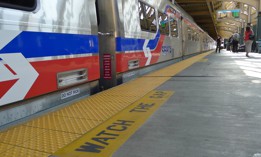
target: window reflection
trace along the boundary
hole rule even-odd
[[[139,10],[140,22],[141,28],[143,31],[147,31],[156,33],[157,29],[157,25],[156,27],[157,21],[156,23],[155,9],[152,7],[144,3],[139,1]]]

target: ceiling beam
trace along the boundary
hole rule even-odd
[[[189,6],[185,6],[181,5],[181,7],[185,8],[187,12],[193,11],[197,11],[208,10],[208,7],[206,5],[202,6],[195,6],[191,5]]]
[[[206,0],[176,0],[176,2],[181,4],[190,3],[206,3]]]
[[[194,18],[195,21],[200,24],[209,23],[214,23],[207,18],[203,18],[197,19]]]
[[[256,7],[260,4],[259,3],[260,0],[233,0],[234,2],[238,2],[242,3],[247,4],[256,8],[258,8]],[[231,0],[207,0],[205,1],[212,2],[220,1],[225,2],[231,2]]]
[[[190,15],[191,15],[195,22],[205,31],[213,38],[216,38],[217,36],[217,30],[214,23],[212,15],[212,10],[210,10],[209,5],[208,3],[212,3],[213,2],[207,2],[207,0],[174,0]]]
[[[199,11],[187,12],[192,16],[203,16],[210,15],[209,11],[204,10],[203,11]]]
[[[221,26],[216,27],[219,29],[217,30],[226,30],[231,32],[236,33],[238,30],[234,28],[229,28],[231,29],[227,28],[229,27]]]
[[[222,28],[218,30],[220,31],[225,31],[231,33],[232,36],[235,32],[234,32],[230,30],[222,29]]]
[[[211,15],[211,19],[213,23],[214,29],[215,27],[215,31],[216,32],[212,33],[216,35],[212,36],[213,38],[217,38],[218,34],[218,33],[215,23],[213,15],[213,10],[214,12],[213,7],[213,3],[211,2],[207,2],[208,7],[210,15]]]
[[[237,28],[242,26],[233,25],[229,25],[224,23],[221,23],[217,24],[217,27],[228,27],[232,29],[239,29]]]

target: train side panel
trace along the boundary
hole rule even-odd
[[[203,32],[196,24],[188,19],[185,18],[183,21],[184,29],[183,27],[184,31],[185,41],[184,55],[189,55],[197,53],[202,52],[202,41],[201,37]]]
[[[0,81],[1,88],[0,97],[0,106],[52,92],[78,84],[90,81],[98,80],[100,76],[99,69],[99,54],[96,17],[95,4],[95,0],[79,0],[75,1],[65,0],[36,0],[37,4],[37,8],[31,11],[21,10],[16,5],[9,9],[4,6],[0,6],[0,70],[1,74]]]
[[[202,51],[202,41],[200,37],[203,32],[193,21],[193,19],[177,6],[172,5],[169,1],[163,0],[156,1],[152,0],[98,0],[99,16],[100,21],[99,28],[100,34],[99,38],[100,44],[100,50],[101,79],[102,89],[106,89],[129,80],[128,78],[135,78],[146,73],[146,72],[157,69],[153,67],[163,67],[156,65],[165,64],[167,62],[182,59],[184,56],[198,53]],[[188,29],[191,29],[193,37],[188,38]]]
[[[126,0],[121,2],[118,7],[119,8],[120,22],[123,25],[118,28],[122,28],[118,34],[120,35],[116,39],[116,43],[117,73],[122,73],[131,70],[144,67],[158,63],[176,58],[181,56],[181,51],[180,46],[181,41],[178,35],[174,37],[168,32],[162,33],[159,27],[161,27],[160,21],[164,22],[168,16],[168,8],[171,6],[165,1],[159,1],[157,2],[148,0],[146,1],[137,1]],[[176,21],[174,28],[178,29],[178,18],[174,17],[171,19]],[[167,19],[166,23],[162,24],[169,28],[169,22]],[[177,31],[178,34],[178,30],[174,30]]]

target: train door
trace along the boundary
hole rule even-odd
[[[186,39],[186,31],[184,30],[187,30],[183,28],[185,27],[184,19],[185,18],[181,17],[181,23],[180,21],[181,27],[181,33],[182,47],[182,59],[184,57],[186,49],[185,50],[186,45],[186,41],[185,43]]]
[[[201,47],[200,52],[203,52],[204,50],[204,37],[203,32],[200,32],[200,41]]]

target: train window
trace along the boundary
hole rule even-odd
[[[195,31],[194,32],[193,36],[194,40],[192,41],[197,41],[197,35]]]
[[[171,32],[171,36],[176,37],[178,37],[178,28],[177,21],[171,18],[170,22]]]
[[[199,33],[196,31],[194,31],[194,41],[199,41]]]
[[[191,33],[188,33],[188,40],[192,40]]]
[[[194,30],[193,37],[193,41],[197,41],[197,34]]]
[[[196,33],[196,41],[199,41],[199,33]]]
[[[157,25],[155,13],[155,9],[152,7],[144,3],[139,1],[139,10],[140,22],[141,28],[143,31],[147,31],[156,33],[157,29]]]
[[[191,30],[188,26],[187,30],[188,36],[188,40],[192,40],[192,28]]]
[[[159,28],[160,34],[167,35],[169,35],[169,24],[168,15],[163,13],[159,12],[158,18],[159,20]]]
[[[4,7],[14,9],[28,11],[34,11],[36,8],[37,0],[0,0],[0,7]]]

